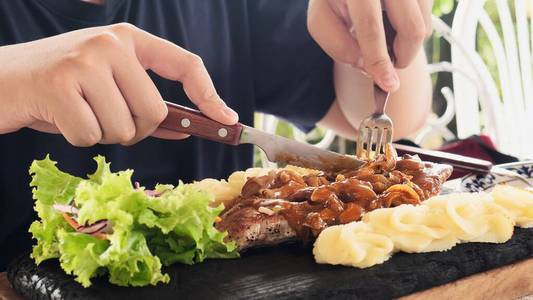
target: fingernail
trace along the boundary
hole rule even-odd
[[[238,114],[232,109],[230,107],[226,106],[223,110],[223,112],[225,115],[233,120],[238,120]]]
[[[399,80],[397,76],[394,72],[387,72],[384,77],[383,75],[381,82],[382,84],[383,85],[390,90],[395,90],[399,88]]]

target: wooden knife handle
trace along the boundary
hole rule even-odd
[[[233,145],[239,145],[240,137],[242,130],[242,124],[238,123],[231,125],[225,125],[209,118],[199,111],[187,107],[164,101],[168,108],[168,114],[166,118],[159,126],[161,128],[191,135],[207,139],[213,141]]]
[[[397,144],[393,144],[394,147],[399,155],[408,154],[413,155],[417,155],[423,160],[431,161],[439,163],[443,163],[451,165],[458,169],[474,171],[481,172],[489,172],[493,166],[492,162],[488,161],[455,154],[432,150],[423,149],[415,147]]]

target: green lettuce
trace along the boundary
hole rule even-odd
[[[82,179],[60,171],[56,166],[56,162],[53,161],[47,156],[44,160],[34,161],[31,166],[29,172],[33,174],[30,186],[37,187],[33,189],[33,198],[36,200],[34,209],[38,214],[40,221],[36,221],[32,223],[29,230],[38,242],[34,247],[32,252],[32,256],[38,264],[47,259],[52,258],[59,257],[59,241],[56,233],[59,228],[63,228],[70,231],[73,231],[61,215],[52,208],[53,203],[67,204],[73,199],[76,188]]]
[[[213,196],[208,193],[180,183],[177,187],[170,185],[156,185],[156,191],[162,194],[158,197],[147,196],[143,188],[134,188],[131,181],[133,170],[127,170],[114,173],[110,169],[110,164],[101,156],[96,157],[97,167],[96,171],[85,179],[70,175],[59,170],[54,162],[48,156],[44,159],[33,162],[30,168],[35,206],[40,220],[33,223],[29,229],[37,241],[31,254],[37,265],[46,259],[58,258],[63,269],[69,274],[73,274],[76,280],[86,287],[91,285],[91,278],[108,273],[110,282],[123,286],[141,286],[169,281],[169,276],[161,272],[162,265],[169,265],[177,262],[187,264],[199,263],[208,258],[233,258],[238,257],[235,244],[224,242],[226,234],[215,230],[213,223],[224,207],[213,208],[209,206]],[[54,210],[53,204],[71,204],[78,208],[77,220],[78,224],[90,224],[103,220],[108,220],[112,227],[112,232],[103,240],[91,235],[77,232],[66,222],[61,213]]]

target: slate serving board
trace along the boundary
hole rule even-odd
[[[347,267],[315,264],[310,248],[295,244],[272,248],[256,249],[244,254],[241,259],[229,260],[211,260],[194,266],[176,265],[164,269],[171,277],[171,283],[139,288],[127,288],[114,286],[108,283],[105,277],[93,280],[93,286],[87,289],[83,288],[61,270],[57,260],[50,260],[37,267],[27,255],[21,256],[8,267],[8,279],[20,294],[31,299],[180,299],[287,299],[302,298],[325,299],[386,299],[398,297],[453,281],[470,275],[516,262],[533,256],[533,229],[516,229],[511,240],[503,244],[471,243],[458,245],[450,251],[418,254],[399,253],[383,264],[366,269],[358,269]]]

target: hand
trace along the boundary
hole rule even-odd
[[[310,33],[317,42],[331,57],[340,62],[346,63],[363,70],[374,79],[381,88],[391,92],[397,90],[400,84],[398,74],[393,67],[406,68],[419,52],[425,38],[432,33],[431,18],[432,0],[385,0],[381,1],[375,0],[310,0],[308,12],[308,28]],[[385,10],[390,21],[397,33],[393,45],[396,62],[393,66],[387,50],[381,10]]]
[[[167,115],[167,109],[158,91],[145,70],[150,69],[165,78],[182,82],[186,94],[201,111],[214,120],[230,125],[237,122],[238,116],[220,98],[200,58],[180,47],[128,24],[118,24],[109,26],[89,28],[27,43],[0,47],[0,126],[0,133],[12,132],[26,126],[44,132],[61,133],[74,146],[89,146],[99,143],[108,144],[113,143],[132,144],[150,135],[169,137],[169,133],[157,128]],[[188,136],[173,133],[171,138],[183,138]]]

